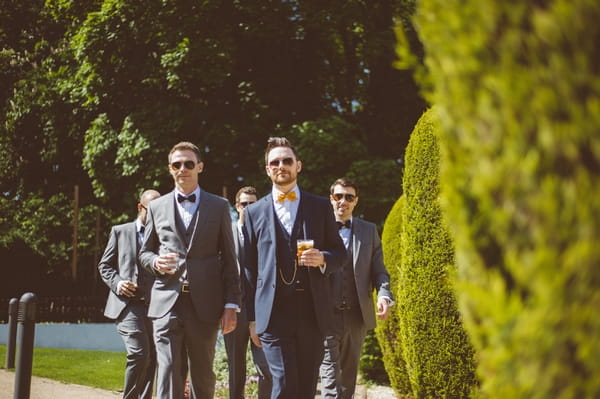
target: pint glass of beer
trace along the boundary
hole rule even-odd
[[[297,259],[298,265],[303,266],[300,260],[301,254],[302,256],[303,251],[310,249],[314,247],[314,241],[311,239],[298,239],[297,242]]]

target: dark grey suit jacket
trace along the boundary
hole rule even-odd
[[[278,274],[277,267],[275,222],[277,217],[274,213],[272,194],[269,194],[246,208],[244,253],[245,257],[244,270],[246,291],[245,295],[248,320],[256,320],[256,332],[259,334],[264,332],[268,326],[272,311]],[[346,251],[338,232],[329,200],[301,190],[299,214],[303,215],[302,228],[306,238],[314,239],[314,247],[322,251],[327,265],[325,275],[319,268],[309,267],[309,273],[311,291],[319,328],[324,334],[331,329],[332,314],[327,275],[338,269],[346,256]]]
[[[360,307],[366,329],[374,329],[376,324],[373,297],[373,289],[377,290],[378,297],[385,296],[393,300],[393,296],[390,290],[390,279],[384,264],[380,237],[375,224],[356,218],[352,218],[352,243],[353,265],[356,286]],[[332,281],[341,277],[341,273],[339,272],[331,276]],[[337,288],[341,285],[335,285]]]
[[[156,275],[149,307],[148,316],[154,318],[162,317],[171,310],[180,293],[182,283],[181,278],[183,271],[187,268],[187,279],[190,285],[190,294],[199,319],[207,321],[218,321],[222,315],[225,303],[240,304],[241,299],[240,282],[231,227],[229,205],[227,200],[202,190],[198,207],[196,223],[192,222],[191,228],[196,228],[188,251],[185,242],[185,232],[181,231],[176,220],[179,216],[175,202],[174,191],[150,202],[148,209],[148,217],[143,244],[140,253],[140,261],[145,268]],[[174,275],[161,275],[153,267],[156,256],[171,252],[180,253],[178,269]]]
[[[117,319],[129,302],[129,298],[125,296],[117,294],[117,286],[120,281],[129,280],[138,283],[138,275],[137,258],[139,246],[138,246],[136,225],[135,221],[123,224],[112,226],[108,242],[103,255],[99,263],[98,268],[102,279],[110,288],[104,314],[107,318]],[[145,293],[140,292],[135,295],[148,297],[149,292]],[[146,277],[150,280],[153,280],[153,276],[149,273]],[[149,286],[153,283],[149,281]]]

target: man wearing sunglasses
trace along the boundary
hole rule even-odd
[[[361,350],[367,330],[375,328],[375,315],[381,319],[387,318],[393,298],[390,288],[390,279],[383,262],[381,241],[375,224],[353,217],[353,212],[358,202],[358,188],[349,178],[339,178],[330,186],[330,200],[339,230],[339,234],[343,241],[348,254],[343,267],[330,276],[330,285],[333,296],[334,320],[337,327],[335,334],[327,336],[325,342],[325,355],[320,369],[321,379],[322,398],[353,398]],[[377,314],[374,310],[373,290],[377,290]]]
[[[152,202],[148,208],[148,219],[140,256],[141,264],[156,276],[152,290],[148,313],[153,322],[158,364],[157,383],[157,397],[161,399],[181,399],[184,394],[184,368],[189,364],[192,396],[196,399],[213,399],[216,379],[212,368],[215,352],[215,347],[219,326],[224,335],[235,329],[241,299],[240,282],[227,200],[202,190],[198,184],[198,177],[204,167],[198,147],[188,142],[180,142],[170,150],[168,169],[174,181],[174,190]]]
[[[346,255],[327,199],[299,189],[296,177],[303,167],[295,149],[287,139],[282,137],[273,137],[268,140],[265,152],[266,172],[272,182],[272,192],[246,208],[244,230],[245,248],[245,301],[252,340],[258,346],[262,346],[273,378],[272,398],[295,398],[306,399],[315,397],[319,366],[323,355],[323,339],[332,328],[329,324],[332,318],[327,275],[340,267]],[[311,239],[314,243],[313,248],[297,253],[297,239]]]
[[[154,277],[140,266],[138,260],[138,255],[143,235],[147,214],[148,203],[161,195],[156,190],[146,190],[142,194],[137,205],[138,216],[135,221],[114,226],[111,229],[107,245],[98,267],[101,278],[110,289],[105,309],[104,316],[115,320],[117,329],[123,340],[127,355],[123,392],[123,399],[152,399],[154,374],[156,363],[156,357],[152,334],[152,325],[147,316],[147,302]]]
[[[271,397],[271,389],[272,385],[271,376],[265,356],[261,348],[252,343],[250,339],[249,329],[245,306],[242,304],[236,329],[228,334],[224,335],[225,346],[228,358],[229,382],[229,399],[245,399],[246,371],[246,354],[250,342],[252,356],[258,375],[258,399],[267,399]],[[238,220],[232,224],[237,258],[240,266],[244,264],[243,235],[242,229],[245,217],[245,208],[258,200],[257,189],[251,186],[246,186],[239,189],[235,197],[235,208],[238,213]]]

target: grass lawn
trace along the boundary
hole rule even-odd
[[[66,383],[71,383],[115,391],[122,389],[126,357],[125,352],[93,351],[44,348],[34,348],[32,375],[48,378]],[[6,346],[0,344],[0,364],[4,367],[6,356]]]

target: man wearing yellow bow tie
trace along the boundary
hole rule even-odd
[[[269,139],[265,153],[266,171],[273,184],[271,193],[246,208],[244,231],[245,265],[245,302],[253,343],[263,348],[273,379],[273,389],[271,398],[314,398],[315,394],[319,367],[323,354],[323,339],[332,329],[333,309],[329,295],[327,276],[339,268],[346,257],[345,247],[338,233],[334,217],[327,199],[298,189],[297,177],[302,168],[295,149],[287,139],[282,137],[274,137]],[[313,248],[297,253],[297,239],[311,239],[314,243]]]

